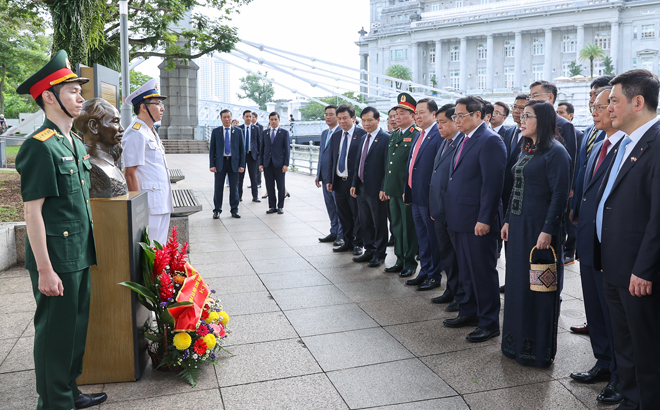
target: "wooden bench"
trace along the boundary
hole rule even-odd
[[[173,200],[173,210],[170,216],[177,217],[187,216],[202,211],[202,206],[195,196],[192,189],[181,189],[177,190],[172,190]]]
[[[176,183],[184,179],[185,179],[185,177],[182,170],[180,169],[169,169],[169,174],[170,182],[172,183]]]

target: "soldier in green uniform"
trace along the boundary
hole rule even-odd
[[[30,94],[44,111],[46,118],[43,125],[23,142],[16,159],[16,167],[21,177],[21,192],[25,207],[25,217],[27,229],[25,266],[29,271],[37,307],[34,318],[35,333],[34,344],[34,358],[39,410],[66,410],[86,408],[100,404],[108,397],[104,394],[85,395],[78,389],[76,380],[81,374],[88,325],[90,297],[90,266],[96,264],[96,255],[89,192],[91,164],[81,138],[71,131],[73,120],[81,111],[84,100],[81,95],[81,85],[90,80],[79,77],[71,71],[66,52],[60,50],[48,64],[18,87],[18,94]]]
[[[385,269],[386,272],[399,272],[400,277],[408,277],[415,273],[417,266],[415,256],[418,252],[418,242],[412,215],[412,207],[405,204],[403,200],[404,187],[406,182],[406,168],[413,138],[422,130],[414,125],[414,112],[416,108],[416,101],[412,96],[406,93],[402,93],[397,98],[398,104],[396,108],[399,129],[393,131],[390,138],[388,153],[387,171],[385,175],[384,190],[390,206],[392,230],[394,237],[395,254],[397,258],[396,264]]]

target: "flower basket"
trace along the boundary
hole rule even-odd
[[[144,335],[150,342],[148,351],[155,369],[162,371],[178,371],[180,376],[194,387],[197,383],[200,366],[208,362],[218,365],[216,358],[220,351],[225,350],[223,345],[229,332],[226,328],[229,317],[222,309],[220,302],[215,296],[215,290],[211,290],[200,274],[187,261],[188,243],[180,244],[177,239],[177,231],[174,227],[165,247],[154,240],[153,246],[146,231],[143,240],[140,244],[144,252],[142,283],[124,282],[119,284],[136,292],[140,303],[152,312],[152,318],[144,324]]]

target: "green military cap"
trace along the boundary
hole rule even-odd
[[[55,85],[64,83],[77,82],[81,84],[87,83],[89,79],[77,76],[71,69],[66,51],[60,50],[55,55],[44,67],[34,74],[19,86],[16,90],[18,94],[31,94],[35,100],[45,91]]]
[[[409,94],[407,93],[402,93],[398,95],[397,99],[398,105],[394,108],[400,108],[407,109],[413,112],[415,112],[417,103],[415,99]]]

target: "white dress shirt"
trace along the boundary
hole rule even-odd
[[[617,176],[619,171],[636,146],[643,136],[658,120],[658,118],[654,118],[634,131],[628,136],[632,141],[627,145],[623,156],[624,160],[622,160],[617,171]]]
[[[345,135],[346,132],[342,129],[342,136],[339,142],[338,153],[338,162],[336,171],[336,175],[340,177],[348,177],[348,159],[350,148],[351,140],[355,130],[356,126],[354,124],[348,132],[348,135]],[[342,148],[345,138],[348,138],[350,140],[347,143],[347,149],[345,161],[344,166],[344,171],[342,172],[339,171],[339,159],[341,156]]]
[[[607,148],[607,154],[610,154],[609,153],[618,142],[626,136],[625,132],[619,130],[619,131],[615,132],[612,136],[608,137],[605,138],[610,141],[610,145]]]

